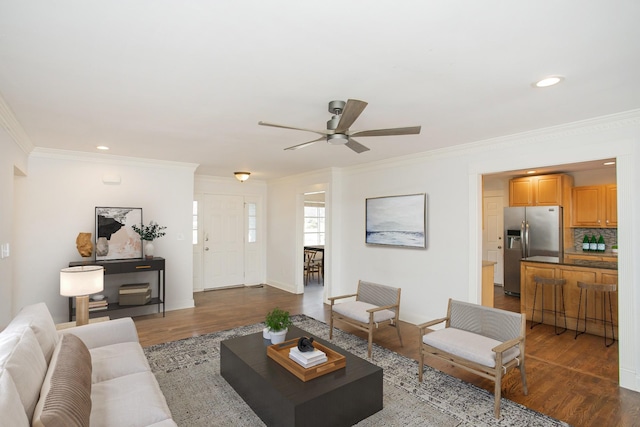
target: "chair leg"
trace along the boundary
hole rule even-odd
[[[371,359],[372,351],[372,345],[373,331],[372,327],[369,328],[368,341],[368,358]]]
[[[588,291],[585,291],[585,305],[584,303],[585,308],[584,329],[584,330],[579,332],[580,313],[582,298],[582,293],[583,289],[581,287],[580,291],[578,312],[576,318],[576,332],[574,338],[575,339],[577,339],[578,335],[580,335],[586,333],[587,312],[588,308]]]
[[[494,414],[495,418],[500,419],[500,411],[501,389],[501,383],[502,373],[497,369],[496,371],[494,393]]]
[[[399,321],[396,321],[394,325],[397,331],[398,337],[401,345],[403,348],[403,343],[400,331],[400,326]]]
[[[332,340],[333,324],[333,312],[331,309],[330,316],[330,322],[329,339]]]
[[[422,382],[423,378],[424,359],[424,355],[422,349],[422,341],[420,341],[419,346],[419,369],[418,376],[419,382]]]

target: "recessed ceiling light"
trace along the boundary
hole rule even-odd
[[[109,150],[109,147],[102,145],[95,147],[99,150]]]
[[[525,173],[529,174],[534,174],[538,171],[534,170],[530,170]]]
[[[606,161],[608,162],[604,162],[603,165],[614,165],[617,163],[614,161]]]
[[[565,77],[561,76],[548,76],[534,83],[534,87],[536,87],[540,88],[552,86],[557,84],[563,81]]]

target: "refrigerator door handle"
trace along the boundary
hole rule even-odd
[[[525,250],[527,242],[526,237],[527,239],[527,236],[525,230],[525,221],[523,220],[521,224],[520,237],[520,243],[522,255],[522,258],[526,258],[526,254]]]
[[[531,252],[530,250],[529,227],[529,223],[527,222],[525,226],[525,241],[526,253],[526,257],[529,257]]]

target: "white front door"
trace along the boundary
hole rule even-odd
[[[503,253],[504,248],[503,233],[503,208],[504,204],[502,195],[492,197],[484,197],[483,201],[484,205],[483,259],[497,263],[494,267],[494,283],[503,286]]]
[[[245,284],[244,267],[244,201],[242,196],[205,195],[203,246],[204,246],[204,289],[212,289]]]

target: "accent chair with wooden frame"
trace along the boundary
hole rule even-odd
[[[368,357],[371,358],[372,351],[373,333],[380,325],[387,324],[395,327],[401,344],[403,345],[400,331],[399,318],[401,289],[359,280],[357,293],[328,298],[331,304],[330,327],[330,338],[332,340],[334,320],[340,320],[360,330],[368,333]],[[355,300],[334,304],[338,300],[354,297]]]
[[[494,416],[500,418],[501,381],[504,374],[517,367],[520,371],[524,396],[528,394],[525,370],[525,345],[526,315],[449,299],[446,317],[438,319],[418,325],[420,332],[419,381],[422,381],[425,356],[447,362],[488,379],[494,381]],[[429,328],[445,321],[445,329],[431,330]]]

